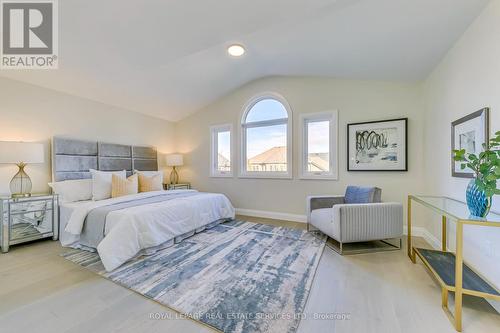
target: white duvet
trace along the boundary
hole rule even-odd
[[[225,195],[213,193],[203,193],[192,190],[167,191],[169,195],[179,195],[179,193],[188,193],[192,195],[176,197],[172,200],[127,208],[110,212],[106,217],[105,237],[98,245],[97,250],[104,266],[107,271],[111,271],[137,255],[142,250],[158,246],[175,237],[202,227],[217,220],[225,218],[235,218],[235,209]],[[82,231],[87,213],[96,208],[121,202],[161,195],[165,195],[166,191],[156,191],[97,201],[92,201],[77,207],[72,213],[64,230],[74,236],[62,241],[63,246],[77,246],[77,240]]]

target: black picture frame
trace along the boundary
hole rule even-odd
[[[407,172],[409,159],[408,154],[408,119],[407,117],[401,118],[382,120],[372,121],[353,123],[347,124],[347,171],[352,172]],[[404,157],[405,155],[404,165],[402,168],[394,169],[353,169],[350,162],[352,158],[350,150],[350,146],[356,146],[356,142],[350,142],[350,133],[351,127],[355,126],[382,123],[386,123],[389,122],[404,122],[404,127],[405,131],[404,138]]]
[[[455,141],[456,133],[456,129],[458,125],[463,124],[472,120],[476,118],[481,118],[484,114],[484,120],[482,124],[483,127],[482,130],[484,137],[484,142],[481,142],[481,144],[489,142],[489,109],[490,108],[486,107],[472,113],[452,122],[451,125],[451,169],[452,177],[463,178],[474,178],[474,172],[468,172],[456,171],[456,166],[457,162],[455,162],[453,156],[453,150],[459,148],[461,147],[456,147],[457,142]]]

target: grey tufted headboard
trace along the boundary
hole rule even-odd
[[[60,137],[54,137],[52,140],[52,175],[53,181],[61,181],[65,180],[90,178],[91,176],[89,169],[93,169],[105,171],[112,171],[127,170],[127,175],[131,175],[134,169],[145,171],[154,171],[158,170],[157,152],[155,147],[133,146],[79,140]]]

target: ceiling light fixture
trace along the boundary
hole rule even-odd
[[[239,57],[243,55],[246,51],[244,47],[242,45],[236,44],[232,44],[234,45],[230,45],[227,49],[228,54],[234,57]]]

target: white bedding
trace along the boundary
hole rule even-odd
[[[210,193],[203,193],[192,190],[173,190],[167,194],[192,193],[192,195],[177,198],[167,201],[127,208],[110,212],[106,217],[105,236],[98,246],[97,250],[106,270],[111,271],[135,256],[142,250],[159,246],[175,237],[202,227],[217,220],[225,218],[234,218],[236,212],[227,197],[222,194]],[[154,191],[98,201],[90,201],[61,205],[61,230],[65,229],[61,234],[61,242],[63,246],[79,247],[78,241],[87,215],[92,209],[121,202],[161,195],[165,195],[166,191]]]
[[[93,202],[90,200],[87,201],[69,202],[65,202],[59,203],[59,226],[60,230],[59,234],[59,238],[62,245],[67,246],[78,248],[79,235],[73,235],[65,231],[66,226],[74,210],[76,210],[79,206],[83,206]]]

